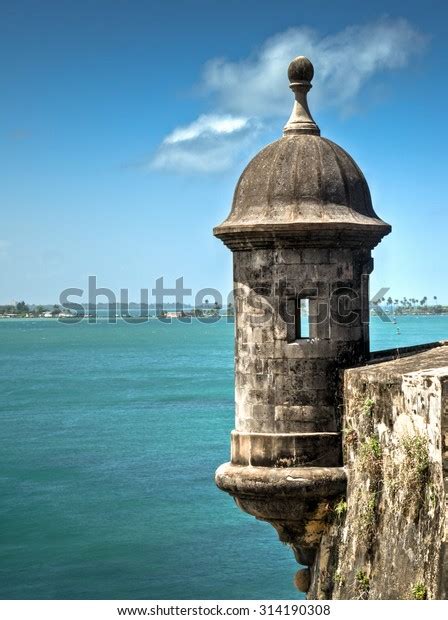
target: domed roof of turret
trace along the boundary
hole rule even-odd
[[[270,245],[277,240],[283,243],[288,242],[295,245],[341,245],[374,247],[392,228],[379,218],[373,209],[369,188],[361,170],[347,152],[331,141],[320,136],[320,131],[309,111],[306,98],[314,72],[311,62],[302,56],[291,62],[288,71],[290,86],[295,94],[295,104],[290,118],[284,129],[283,137],[266,147],[254,157],[243,172],[236,187],[231,211],[227,219],[214,230],[214,234],[234,250],[240,247]]]

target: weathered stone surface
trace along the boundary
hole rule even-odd
[[[368,303],[362,289],[363,285],[361,277],[365,262],[370,255],[364,251],[337,250],[346,266],[345,271],[354,275],[352,281],[335,279],[335,264],[329,264],[330,252],[324,249],[290,250],[288,254],[290,262],[295,252],[300,254],[300,261],[317,261],[323,270],[326,265],[329,273],[321,272],[319,281],[311,279],[307,270],[312,265],[299,263],[282,264],[282,271],[288,292],[286,298],[303,291],[316,289],[321,292],[320,303],[326,310],[316,324],[310,324],[312,338],[300,340],[288,336],[290,325],[294,331],[294,317],[286,313],[287,309],[282,296],[280,282],[273,280],[278,296],[264,298],[263,293],[257,293],[257,276],[260,265],[274,265],[279,251],[271,250],[258,250],[234,253],[235,274],[240,274],[240,280],[235,283],[237,309],[236,324],[236,395],[240,404],[236,430],[259,432],[310,432],[310,419],[302,424],[299,418],[285,414],[285,407],[315,407],[316,432],[337,430],[341,426],[336,416],[340,402],[337,388],[339,371],[344,367],[358,363],[364,359],[368,350],[368,334],[363,325],[363,303]],[[342,284],[354,292],[347,311],[353,313],[352,323],[341,325],[337,304],[328,297],[331,293],[337,301],[337,290]],[[328,428],[322,427],[321,405],[333,408],[333,415],[328,418]],[[271,414],[272,407],[283,407],[282,419]],[[259,308],[269,308],[269,312],[262,313]],[[244,261],[244,269],[239,265]]]
[[[310,466],[319,467],[334,467],[339,465],[341,459],[340,450],[340,433],[334,432],[319,432],[287,433],[253,432],[232,431],[231,437],[232,443],[232,463],[240,465],[283,468],[288,467]]]
[[[259,519],[267,521],[273,525],[278,533],[281,541],[291,545],[299,562],[306,565],[312,565],[316,549],[323,531],[327,525],[329,501],[344,492],[346,483],[345,471],[338,467],[288,467],[284,468],[266,467],[250,467],[227,463],[218,468],[215,478],[218,487],[232,495],[240,508]]]
[[[310,585],[310,570],[307,568],[298,570],[295,576],[294,581],[296,588],[300,591],[305,593],[308,592]]]
[[[345,371],[344,460],[348,476],[347,493],[333,505],[333,524],[323,538],[313,572],[312,584],[309,593],[309,598],[361,598],[384,599],[445,598],[447,586],[446,566],[447,546],[446,516],[448,460],[446,445],[448,426],[448,346],[442,346],[394,360]]]
[[[225,222],[214,229],[214,234],[227,242],[234,233],[275,232],[281,235],[282,231],[301,233],[308,231],[338,231],[342,240],[348,230],[371,239],[374,246],[391,228],[377,217],[372,206],[369,189],[363,175],[351,157],[340,147],[326,139],[315,135],[294,135],[284,137],[263,149],[250,163],[243,173],[237,185],[231,213]],[[316,263],[311,254],[307,262]]]

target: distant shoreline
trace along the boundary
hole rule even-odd
[[[100,314],[72,315],[57,315],[50,317],[38,316],[0,315],[0,320],[26,320],[33,321],[56,320],[63,319],[65,321],[94,318],[97,319],[110,319],[108,313],[98,313]],[[159,319],[163,320],[172,319],[185,320],[187,318],[203,318],[215,319],[219,316],[221,318],[234,317],[233,314],[224,314],[197,317],[189,315],[184,317],[178,316],[170,316],[166,317],[153,314],[145,315],[138,314],[132,315],[123,315],[119,314],[113,315],[113,318],[120,319],[137,320],[143,318],[153,320]],[[448,316],[448,310],[441,312],[417,312],[413,313],[409,312],[392,315],[385,312],[385,315],[390,319],[398,320],[405,317],[425,317]],[[370,316],[379,316],[375,310],[370,310]]]

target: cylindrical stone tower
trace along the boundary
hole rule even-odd
[[[340,147],[320,135],[320,131],[310,114],[306,98],[314,72],[311,61],[299,56],[289,65],[288,76],[296,100],[282,138],[263,149],[248,165],[237,184],[230,216],[213,231],[233,252],[236,332],[235,347],[236,427],[232,434],[231,461],[217,471],[217,485],[233,495],[244,510],[273,523],[283,538],[293,543],[302,562],[310,563],[317,543],[323,503],[341,492],[345,483],[341,460],[339,375],[343,368],[363,362],[369,354],[369,306],[368,279],[373,266],[371,251],[392,228],[375,215],[366,179],[353,159]],[[314,537],[309,535],[310,521],[314,523]]]

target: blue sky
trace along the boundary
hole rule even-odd
[[[309,105],[324,135],[348,150],[362,168],[369,183],[377,213],[394,227],[376,251],[372,292],[382,286],[391,287],[391,297],[434,295],[448,304],[446,269],[448,254],[445,184],[446,176],[448,40],[446,30],[448,7],[445,2],[387,2],[226,0],[143,1],[137,0],[21,1],[2,3],[0,25],[0,186],[1,208],[0,251],[0,303],[23,299],[36,303],[54,303],[65,287],[87,288],[88,275],[96,275],[99,286],[130,289],[130,298],[138,301],[140,288],[151,288],[160,275],[170,287],[180,275],[189,288],[217,287],[225,292],[231,289],[231,254],[210,232],[228,213],[235,184],[244,165],[261,147],[279,136],[293,104],[286,77],[287,62],[295,55],[308,54],[317,69]]]

